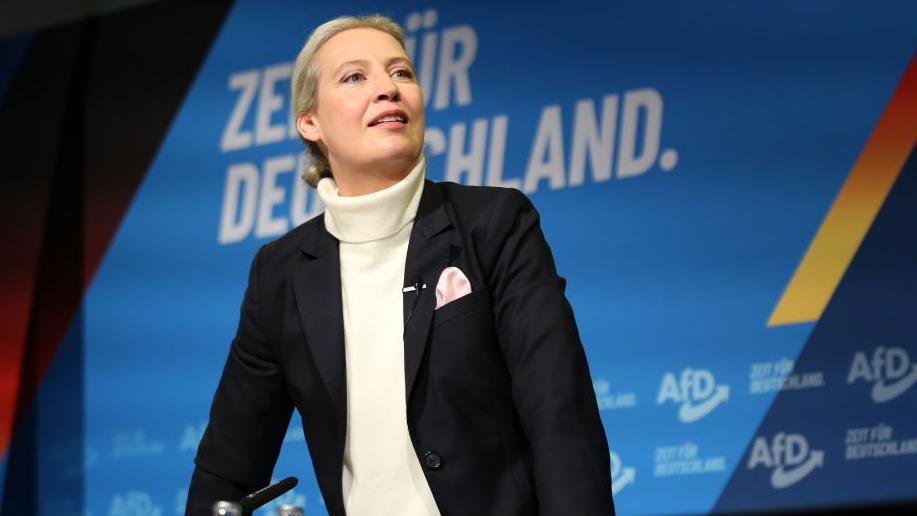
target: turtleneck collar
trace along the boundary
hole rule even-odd
[[[390,187],[369,194],[357,196],[340,196],[338,188],[333,178],[324,178],[317,184],[317,191],[326,208],[324,219],[326,230],[341,242],[352,243],[359,243],[383,239],[392,236],[414,220],[422,193],[425,173],[425,159],[422,155],[417,164],[405,178]]]

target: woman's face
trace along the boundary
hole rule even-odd
[[[400,44],[391,36],[376,29],[358,28],[336,34],[323,45],[317,54],[320,72],[317,91],[317,105],[313,112],[299,118],[298,127],[305,138],[322,144],[335,175],[361,173],[404,176],[416,163],[423,145],[424,119],[422,91],[416,81],[413,67]]]

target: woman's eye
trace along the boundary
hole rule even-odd
[[[393,72],[393,74],[396,78],[405,79],[409,80],[414,78],[414,74],[410,70],[406,69],[398,69]]]
[[[341,82],[348,83],[356,83],[361,81],[364,79],[364,75],[360,72],[353,72],[343,77]]]

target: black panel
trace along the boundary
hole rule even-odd
[[[4,183],[0,200],[5,246],[2,271],[4,285],[13,286],[20,299],[32,298],[16,411],[18,419],[10,448],[0,514],[33,514],[48,504],[48,489],[54,487],[62,498],[41,509],[65,513],[82,511],[82,474],[61,476],[63,471],[83,471],[83,335],[78,311],[83,293],[200,67],[230,7],[230,1],[185,3],[176,1],[157,3],[35,33],[0,106],[0,155],[3,159]],[[60,485],[48,486],[49,479],[59,479]]]

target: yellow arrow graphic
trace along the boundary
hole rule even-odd
[[[912,57],[907,69],[816,234],[766,324],[772,326],[815,321],[819,319],[899,174],[917,139],[917,54]]]

